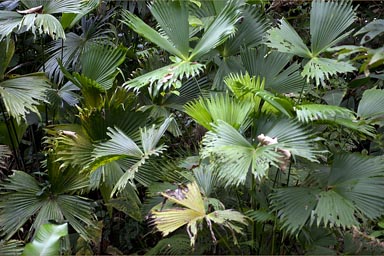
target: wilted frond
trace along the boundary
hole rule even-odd
[[[190,238],[192,248],[195,243],[200,224],[204,220],[206,221],[210,230],[214,243],[216,240],[212,227],[212,222],[213,222],[228,228],[233,232],[240,233],[241,229],[236,223],[246,224],[246,217],[239,212],[232,210],[217,210],[208,214],[198,186],[195,182],[187,185],[187,188],[178,188],[176,197],[166,192],[161,195],[171,202],[177,204],[179,207],[173,207],[162,210],[161,211],[153,210],[151,212],[153,218],[152,222],[156,227],[165,236],[179,228],[187,224],[187,232]]]

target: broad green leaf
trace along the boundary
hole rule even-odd
[[[62,237],[68,235],[68,227],[67,223],[59,225],[51,224],[44,224],[39,227],[33,241],[27,244],[24,250],[22,255],[29,256],[29,255],[33,256],[37,255],[44,256],[52,255],[56,255],[60,254],[60,241]]]
[[[364,92],[359,104],[358,108],[357,113],[359,117],[363,118],[369,122],[374,124],[378,124],[383,125],[384,113],[384,90],[380,89],[373,89],[375,88],[364,91]]]
[[[8,40],[10,41],[4,40],[2,41],[0,41],[0,81],[3,81],[5,72],[14,54],[15,50],[15,44],[13,40]]]
[[[375,19],[366,25],[357,32],[356,31],[355,36],[358,35],[363,34],[365,33],[360,42],[360,44],[364,44],[370,41],[380,34],[384,33],[384,19]]]

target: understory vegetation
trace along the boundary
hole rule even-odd
[[[143,1],[55,0],[15,0],[0,2],[0,255],[107,255],[146,254],[150,255],[225,254],[384,254],[384,218],[384,2],[248,0],[165,0]]]

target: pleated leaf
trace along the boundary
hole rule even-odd
[[[301,38],[290,24],[284,19],[281,19],[279,27],[270,29],[267,33],[268,33],[267,38],[268,40],[266,44],[268,46],[276,49],[280,52],[293,54],[305,58],[311,58],[311,53]]]
[[[229,1],[210,25],[204,33],[204,35],[200,39],[195,47],[192,51],[189,58],[190,61],[199,59],[211,50],[215,48],[223,43],[234,33],[236,29],[235,25],[240,17],[239,11],[235,1]]]
[[[236,129],[239,129],[245,125],[253,106],[252,102],[241,102],[232,98],[231,99],[228,94],[225,95],[215,95],[209,99],[205,99],[201,98],[200,99],[186,105],[185,108],[185,112],[197,121],[201,125],[205,127],[206,129],[211,130],[213,129],[212,125],[217,124],[219,120],[224,121],[232,126]]]
[[[188,10],[188,2],[184,1],[155,1],[150,7],[151,12],[153,16],[157,21],[161,31],[165,33],[168,39],[181,54],[182,59],[188,59],[189,53],[189,24],[188,19],[189,15]]]
[[[241,57],[245,70],[252,76],[265,78],[265,88],[281,93],[289,93],[300,92],[305,85],[304,80],[299,71],[300,66],[297,62],[287,66],[292,59],[292,55],[275,51],[268,53],[267,48],[262,46],[256,49],[248,48],[241,51]]]
[[[353,23],[356,19],[356,15],[353,9],[351,1],[324,2],[326,1],[312,1],[310,17],[311,48],[313,56],[328,49],[347,37],[352,31],[343,34]]]
[[[358,108],[357,113],[359,117],[363,118],[369,122],[374,124],[378,124],[382,125],[383,124],[384,116],[384,90],[380,89],[370,89],[365,91],[364,92],[358,106]]]
[[[301,74],[302,76],[307,78],[307,83],[311,79],[315,80],[316,84],[319,84],[325,80],[328,80],[330,77],[339,73],[343,74],[349,72],[355,71],[357,69],[349,62],[343,61],[339,61],[335,59],[321,58],[314,57],[308,61],[305,65],[303,70]]]
[[[48,81],[43,73],[35,73],[22,76],[0,82],[0,94],[2,98],[6,108],[9,114],[15,118],[19,124],[23,119],[25,120],[26,116],[29,112],[33,112],[39,114],[37,107],[41,102],[45,100],[45,94],[49,86]]]
[[[314,179],[319,187],[283,188],[277,189],[272,196],[272,208],[276,210],[285,227],[291,232],[295,232],[305,225],[314,223],[318,226],[348,228],[359,225],[359,219],[363,217],[374,220],[381,216],[384,212],[384,195],[376,192],[384,189],[384,176],[383,159],[380,157],[372,157],[355,154],[346,153],[342,154],[337,154],[334,159],[330,171],[319,175],[312,174],[310,179]]]
[[[270,164],[276,166],[280,162],[279,158],[282,156],[274,150],[276,145],[261,146],[255,147],[234,128],[230,125],[223,121],[219,120],[217,125],[213,125],[213,131],[207,132],[202,141],[204,147],[203,148],[201,153],[203,158],[210,157],[219,165],[218,176],[225,181],[226,185],[239,185],[245,183],[249,171],[257,178],[261,179],[266,175]]]

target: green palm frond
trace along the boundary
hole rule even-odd
[[[222,10],[217,16],[207,29],[204,34],[195,47],[192,51],[189,59],[190,61],[199,59],[211,50],[215,48],[223,43],[234,33],[236,29],[235,25],[239,18],[240,14],[237,6],[235,1],[229,1],[226,5]]]
[[[15,49],[15,42],[12,40],[2,40],[4,41],[0,41],[0,81],[3,81],[4,79],[4,75],[14,55]]]
[[[359,104],[357,112],[358,116],[366,120],[370,123],[383,125],[384,113],[383,106],[384,108],[384,90],[380,89],[371,89],[364,91],[364,92]]]
[[[335,2],[313,1],[311,7],[310,23],[311,43],[311,50],[313,55],[315,56],[333,46],[348,36],[352,31],[344,33],[356,19],[356,15],[352,7],[352,2],[348,1],[342,2]]]
[[[33,112],[39,114],[37,107],[40,103],[40,102],[45,100],[45,94],[49,87],[49,82],[43,73],[34,73],[23,76],[18,76],[18,77],[0,82],[0,94],[7,110],[10,115],[15,118],[19,124],[21,120],[25,120],[26,116],[29,112]]]
[[[232,98],[227,94],[225,95],[215,95],[209,99],[205,99],[201,98],[190,103],[185,106],[185,112],[197,121],[201,125],[209,130],[213,129],[212,125],[216,123],[220,120],[224,121],[232,126],[236,129],[244,128],[247,124],[247,119],[254,105],[250,102],[243,101],[241,102],[237,100]]]
[[[9,146],[3,145],[0,144],[0,164],[1,166],[5,166],[5,159],[9,157],[11,154],[11,152],[8,147]]]
[[[314,122],[334,124],[340,125],[351,129],[360,132],[364,133],[370,136],[373,136],[375,129],[371,125],[367,124],[363,121],[357,120],[356,115],[353,111],[343,107],[329,105],[319,104],[303,104],[294,106],[298,120],[305,123]]]
[[[314,57],[308,61],[304,68],[302,72],[302,76],[307,77],[307,83],[311,79],[315,80],[316,84],[320,84],[321,81],[328,80],[332,76],[338,73],[345,73],[354,71],[356,69],[353,65],[348,62],[335,60],[336,59],[320,58]]]
[[[185,1],[176,1],[166,2],[158,1],[153,3],[150,7],[151,12],[153,16],[156,20],[161,30],[166,36],[166,37],[174,46],[181,54],[180,58],[184,60],[188,59],[189,53],[189,38],[188,5],[189,3]]]
[[[355,119],[354,112],[346,108],[335,106],[320,104],[302,104],[300,105],[296,105],[295,108],[298,120],[306,123],[318,120],[331,120],[339,118]]]
[[[247,72],[245,75],[235,74],[230,74],[224,81],[228,87],[235,95],[235,96],[243,101],[247,101],[248,100],[253,102],[255,111],[259,111],[262,110],[266,112],[280,112],[284,114],[289,117],[293,117],[293,103],[285,97],[276,95],[264,90],[265,84],[265,78],[262,81],[260,77],[251,77]]]
[[[87,0],[63,0],[65,1],[59,0],[21,0],[21,1],[27,8],[31,8],[39,6],[43,6],[43,12],[52,14],[59,13],[79,13],[81,10],[82,5],[88,2]]]
[[[94,159],[87,167],[91,170],[95,170],[100,167],[118,160],[121,160],[121,164],[125,167],[125,172],[117,182],[112,192],[112,195],[125,188],[127,184],[135,178],[136,172],[140,171],[148,159],[152,156],[158,156],[166,149],[165,145],[156,146],[165,132],[173,118],[167,118],[164,122],[158,129],[154,125],[150,128],[144,128],[140,130],[141,138],[141,148],[130,138],[117,128],[113,129],[109,129],[108,135],[111,139],[106,142],[96,145],[92,155]]]
[[[384,19],[375,19],[369,23],[362,28],[357,32],[353,35],[359,35],[365,33],[365,34],[362,38],[360,44],[364,44],[370,41],[380,34],[384,33]]]
[[[80,61],[82,69],[81,74],[75,72],[72,77],[67,71],[65,74],[71,81],[82,89],[90,87],[95,87],[101,90],[107,90],[111,88],[113,84],[113,82],[119,71],[117,70],[119,65],[125,60],[125,56],[127,49],[123,47],[118,47],[116,48],[108,46],[98,45],[91,45],[88,50],[81,57]]]
[[[22,241],[16,240],[10,240],[6,241],[0,241],[0,255],[7,256],[16,256],[21,255],[24,249],[24,244]]]
[[[276,138],[278,147],[284,149],[289,150],[291,154],[295,157],[296,156],[301,157],[313,162],[317,162],[317,156],[321,151],[317,150],[316,143],[317,139],[316,136],[311,129],[304,127],[295,120],[291,119],[265,116],[261,116],[256,122],[257,126],[256,135],[263,134],[271,138]]]
[[[72,188],[84,188],[88,185],[85,178],[81,179],[83,184],[79,187],[79,179],[74,179],[70,180],[66,179],[66,175],[73,175],[74,171],[66,170],[63,174],[58,168],[54,172],[60,172],[63,176],[63,180],[58,179],[55,183],[51,183],[43,185],[38,183],[36,179],[24,172],[16,171],[13,176],[1,183],[2,193],[0,201],[0,227],[2,234],[7,238],[11,237],[32,217],[36,215],[32,228],[36,229],[42,224],[50,220],[55,220],[62,221],[67,220],[72,227],[82,236],[87,239],[93,236],[87,231],[86,226],[94,226],[94,220],[92,214],[92,207],[90,201],[85,198],[75,195],[67,194]],[[18,218],[14,217],[17,212]],[[62,189],[58,188],[59,183]]]
[[[252,141],[259,140],[257,145],[252,144],[241,134],[231,126],[223,121],[219,121],[218,125],[214,125],[214,130],[207,133],[203,139],[202,157],[210,157],[219,166],[218,175],[220,178],[224,179],[227,185],[238,185],[244,183],[250,172],[256,178],[260,179],[264,177],[271,166],[279,167],[283,169],[289,159],[284,159],[282,149],[289,151],[295,157],[302,157],[312,161],[317,161],[316,156],[319,152],[315,147],[315,141],[312,137],[311,132],[302,127],[295,121],[283,118],[279,119],[269,119],[265,116],[256,121],[258,125],[255,132],[256,136]],[[258,137],[262,135],[277,140],[272,144],[264,144]]]
[[[311,51],[308,48],[300,37],[287,21],[283,19],[279,27],[269,30],[267,38],[268,38],[267,46],[277,49],[279,52],[290,53],[309,60],[303,65],[304,69],[301,75],[309,80],[314,79],[317,86],[330,76],[339,73],[351,72],[356,69],[348,62],[319,57],[320,55],[345,38],[352,32],[344,32],[355,20],[355,13],[350,2],[336,2],[312,1],[310,17]]]
[[[1,41],[6,37],[9,35],[19,27],[22,16],[16,12],[10,11],[0,10],[0,41]]]
[[[192,253],[192,251],[190,245],[190,240],[186,234],[177,234],[175,235],[161,239],[157,244],[146,253],[146,255],[187,255]]]
[[[213,125],[214,131],[207,132],[202,141],[204,147],[203,148],[201,153],[203,158],[207,157],[211,157],[213,161],[219,165],[218,176],[225,181],[226,185],[239,185],[245,182],[249,171],[253,174],[255,178],[261,179],[265,176],[270,164],[277,167],[281,156],[275,149],[277,148],[273,145],[255,147],[234,128],[223,121],[219,120],[217,125]]]
[[[102,18],[91,18],[82,20],[82,28],[84,28],[81,35],[78,35],[72,32],[67,33],[65,40],[61,39],[55,40],[49,43],[47,48],[45,51],[46,56],[49,56],[44,64],[40,69],[40,71],[44,70],[48,77],[59,83],[63,80],[64,76],[56,59],[60,59],[64,67],[69,70],[78,71],[80,59],[83,53],[87,52],[93,44],[110,44],[111,41],[104,40],[110,38],[112,31],[108,29],[107,21],[110,15],[107,15]],[[90,0],[94,2],[98,0]]]
[[[123,10],[122,15],[123,18],[122,22],[132,29],[137,33],[152,42],[156,44],[161,48],[174,55],[182,58],[182,54],[173,44],[169,39],[152,28],[143,21],[140,18],[126,10]],[[160,2],[164,4],[167,2]]]
[[[129,90],[129,89],[138,90],[143,87],[149,85],[150,87],[151,94],[155,96],[159,94],[162,90],[166,90],[170,88],[176,84],[176,82],[185,78],[197,77],[203,70],[205,66],[196,62],[187,62],[183,61],[181,62],[175,63],[149,72],[145,74],[128,81],[123,84],[123,87]]]
[[[280,52],[294,54],[304,58],[310,58],[312,54],[301,38],[290,24],[283,18],[280,22],[280,26],[276,28],[273,28],[268,31],[268,42],[265,44],[270,47],[276,49]]]
[[[262,46],[256,49],[250,48],[242,50],[241,55],[243,65],[246,71],[252,76],[265,78],[265,88],[281,93],[300,92],[305,85],[304,80],[301,76],[299,71],[300,65],[295,62],[287,67],[292,58],[292,55],[274,51],[268,53],[266,47]]]
[[[320,179],[319,176],[312,176],[317,182],[319,187],[294,187],[277,189],[272,196],[272,203],[273,209],[277,211],[279,216],[283,223],[283,227],[287,228],[291,232],[295,232],[305,225],[314,223],[318,226],[341,227],[345,228],[359,225],[359,219],[364,217],[372,220],[377,218],[383,214],[384,210],[384,195],[376,192],[382,190],[384,185],[383,166],[383,159],[376,157],[363,156],[358,154],[337,154],[334,159],[332,166],[329,172],[324,173],[325,179]]]
[[[0,40],[14,32],[23,32],[31,30],[34,35],[43,34],[45,33],[50,35],[55,40],[59,38],[65,39],[65,33],[60,21],[50,14],[65,13],[71,13],[84,15],[88,9],[87,7],[90,5],[90,1],[84,0],[80,1],[76,0],[66,0],[62,1],[58,0],[23,0],[21,4],[25,5],[29,9],[42,6],[41,13],[31,13],[23,15],[15,12],[5,11],[0,11],[0,24],[4,25],[0,30]]]
[[[229,38],[222,46],[220,50],[223,57],[226,57],[238,54],[240,51],[241,47],[252,48],[250,47],[255,47],[262,43],[264,37],[269,25],[263,16],[262,17],[258,10],[249,5],[246,5],[242,8],[241,13],[242,19],[241,23],[236,25],[237,30],[234,35]]]

